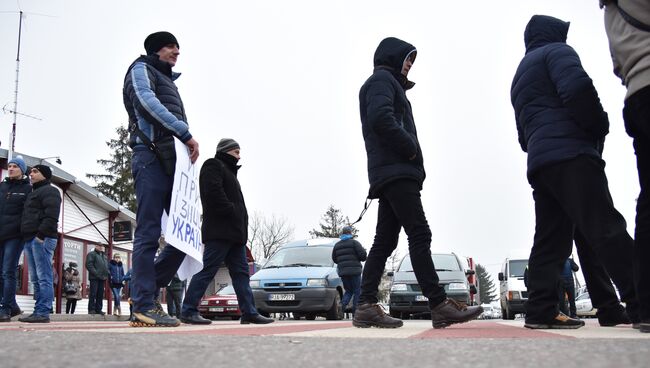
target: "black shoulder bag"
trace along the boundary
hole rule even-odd
[[[150,150],[154,152],[160,163],[165,174],[169,176],[173,175],[175,171],[176,161],[175,141],[173,136],[164,136],[154,143],[137,127],[136,123],[130,123],[130,131],[134,133]]]

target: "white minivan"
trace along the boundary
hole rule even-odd
[[[525,313],[524,304],[528,298],[528,292],[524,282],[524,273],[528,263],[528,259],[512,259],[506,258],[502,266],[501,271],[498,275],[500,283],[500,301],[502,312],[502,319],[506,320],[510,320],[514,319],[516,314],[521,313]]]

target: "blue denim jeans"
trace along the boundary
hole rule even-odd
[[[341,306],[342,304],[344,310],[352,298],[353,302],[351,307],[353,314],[359,302],[360,293],[361,275],[357,275],[355,276],[342,276],[340,277],[344,286],[345,292],[341,301]]]
[[[161,217],[164,210],[169,208],[173,183],[173,176],[169,176],[164,173],[162,168],[154,153],[144,147],[136,147],[133,152],[132,159],[132,173],[134,180],[137,202],[136,220],[138,225],[135,230],[132,259],[132,268],[131,295],[134,312],[144,312],[154,308],[154,294],[156,290],[156,270],[154,264],[155,255],[159,245],[158,241],[161,235]],[[173,270],[172,275],[177,271]]]
[[[30,279],[34,286],[34,296],[36,300],[34,314],[40,316],[49,316],[53,301],[54,293],[53,284],[52,257],[57,245],[57,239],[46,237],[42,243],[38,239],[34,238],[26,242],[24,248],[29,268]]]
[[[7,313],[20,309],[16,302],[17,268],[20,256],[24,247],[24,243],[22,239],[18,238],[13,238],[0,243],[0,265],[1,269],[0,274],[0,284],[2,292],[0,296],[0,307]]]
[[[121,289],[123,288],[119,287],[115,288],[116,287],[111,287],[112,295],[113,295],[114,305],[116,307],[120,307],[121,303]]]
[[[187,290],[182,307],[182,315],[187,316],[198,314],[198,305],[209,284],[216,274],[221,264],[225,262],[228,268],[232,281],[232,285],[235,290],[237,296],[239,307],[243,317],[254,316],[258,314],[254,304],[254,300],[251,288],[249,282],[249,269],[246,260],[246,247],[241,244],[235,244],[223,241],[206,241],[203,256],[203,269],[193,276]]]

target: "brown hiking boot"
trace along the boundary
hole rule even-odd
[[[454,300],[449,298],[448,298],[439,304],[431,308],[431,316],[433,328],[439,329],[447,327],[452,324],[463,323],[475,319],[483,312],[483,308],[480,306],[475,306],[469,307]]]
[[[366,328],[370,327],[387,328],[395,328],[402,327],[404,321],[388,316],[379,304],[372,303],[365,303],[357,306],[353,319],[353,324],[355,327]]]

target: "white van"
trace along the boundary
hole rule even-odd
[[[502,312],[502,317],[505,321],[514,319],[516,314],[521,313],[525,313],[524,304],[528,298],[528,292],[524,282],[524,272],[528,263],[528,259],[512,259],[506,258],[502,266],[501,271],[498,275],[500,283],[500,301]]]

